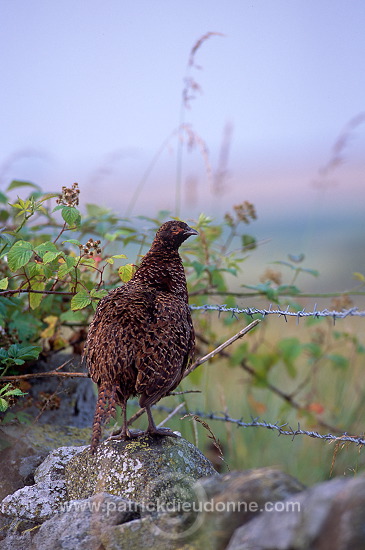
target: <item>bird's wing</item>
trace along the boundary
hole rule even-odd
[[[89,329],[84,357],[91,377],[96,384],[101,382],[119,386],[122,394],[135,393],[135,382],[137,374],[135,367],[135,358],[146,331],[150,323],[154,304],[154,293],[129,287],[126,285],[111,292],[100,301]]]
[[[154,316],[153,320],[147,329],[142,341],[135,363],[138,373],[136,385],[136,392],[141,395],[140,402],[141,406],[153,404],[176,387],[179,383],[193,353],[194,343],[194,331],[188,306],[184,300],[168,293],[158,293],[155,301]]]

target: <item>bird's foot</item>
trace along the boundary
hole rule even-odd
[[[156,427],[148,427],[146,431],[144,433],[147,435],[156,436],[154,435],[163,436],[179,437],[179,435],[169,428],[165,428],[161,427],[160,428]]]
[[[114,431],[106,440],[106,441],[113,440],[121,440],[123,441],[131,439],[140,437],[140,436],[144,435],[145,432],[141,430],[137,430],[131,431],[128,429],[126,430],[122,428],[121,429]]]

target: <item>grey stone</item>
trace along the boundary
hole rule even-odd
[[[46,458],[37,468],[34,473],[34,479],[36,483],[41,482],[49,482],[63,479],[64,477],[66,464],[76,455],[83,451],[88,446],[75,446],[71,447],[61,447],[52,451]]]
[[[35,521],[43,521],[57,512],[60,506],[67,498],[66,485],[64,479],[64,469],[68,461],[86,447],[62,447],[51,452],[36,470],[34,474],[35,485],[26,486],[7,496],[3,500],[1,504],[1,511],[3,515],[16,518]]]
[[[267,502],[281,501],[290,496],[303,491],[304,486],[294,478],[274,468],[263,468],[251,470],[231,472],[221,476],[200,480],[195,485],[204,495],[205,501],[203,505],[203,519],[204,529],[209,535],[212,547],[217,550],[225,549],[236,528],[248,522],[264,508]]]
[[[279,508],[265,511],[250,522],[236,530],[228,546],[228,550],[295,550],[364,550],[365,546],[365,475],[352,479],[336,479],[316,485],[296,496],[287,499],[279,503]]]
[[[110,526],[118,525],[140,516],[137,504],[114,495],[102,493],[83,500],[73,500],[64,505],[65,510],[43,523],[33,540],[34,547],[38,550],[78,550],[98,550],[104,547],[101,542],[103,533],[107,531]]]
[[[164,485],[171,486],[177,484],[188,478],[191,486],[195,480],[202,477],[218,475],[211,464],[196,447],[181,437],[152,437],[147,435],[129,441],[111,440],[102,443],[93,457],[87,448],[71,460],[66,467],[66,480],[69,497],[73,499],[83,499],[103,491],[145,503],[154,499],[154,492],[160,492]]]
[[[28,520],[32,520],[37,521],[46,519],[52,516],[58,510],[60,505],[67,497],[65,481],[55,481],[51,483],[43,482],[30,486],[25,486],[14,493],[4,498],[1,504],[1,513],[6,516],[11,517]]]

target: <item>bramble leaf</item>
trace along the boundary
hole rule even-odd
[[[69,225],[77,225],[80,223],[81,219],[80,213],[78,209],[74,207],[70,206],[63,206],[62,209],[62,216],[65,222]]]
[[[6,290],[8,287],[8,277],[6,277],[0,280],[0,290]]]
[[[16,271],[27,264],[30,260],[33,254],[32,245],[26,241],[20,240],[15,242],[11,248],[8,253],[8,263],[10,271]]]
[[[81,291],[74,295],[71,301],[71,308],[73,311],[82,309],[90,305],[91,301],[92,301],[90,295],[85,291]]]
[[[118,272],[119,276],[124,283],[128,282],[132,277],[135,271],[135,266],[132,264],[127,264],[123,266],[121,266],[118,270]]]

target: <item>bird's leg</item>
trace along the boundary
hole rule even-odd
[[[150,405],[145,406],[148,418],[148,427],[145,433],[147,434],[154,435],[160,435],[167,436],[178,437],[171,429],[167,428],[162,428],[164,427],[157,428],[153,419],[151,410]]]
[[[107,440],[116,440],[114,439],[126,440],[138,437],[144,433],[144,432],[140,430],[131,432],[128,427],[127,418],[127,411],[126,402],[121,404],[123,415],[123,424],[121,428],[113,432]]]

